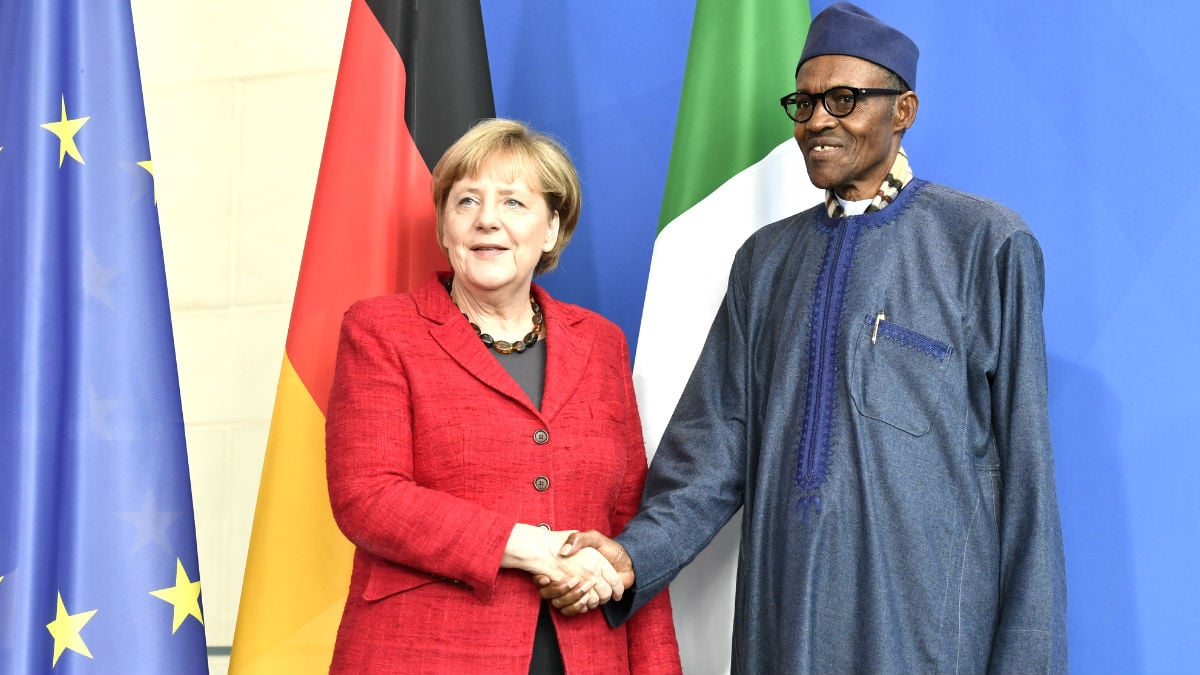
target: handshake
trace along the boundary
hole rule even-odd
[[[632,562],[621,545],[597,531],[552,531],[530,525],[516,524],[507,544],[501,566],[523,570],[531,574],[541,596],[567,616],[583,613],[611,600],[620,600],[626,589],[633,585],[635,578]]]

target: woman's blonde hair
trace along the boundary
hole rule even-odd
[[[432,173],[432,191],[437,217],[437,234],[440,243],[442,237],[443,215],[449,193],[454,183],[463,178],[477,176],[492,159],[502,158],[508,161],[514,177],[523,176],[532,179],[533,187],[542,193],[551,211],[559,216],[559,230],[557,242],[551,251],[543,253],[533,272],[538,275],[554,269],[576,226],[581,208],[581,190],[577,173],[564,148],[552,138],[534,130],[524,123],[509,119],[495,118],[478,122],[452,145],[439,160]]]

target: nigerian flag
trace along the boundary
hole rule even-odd
[[[723,0],[698,0],[657,238],[655,242],[634,367],[634,377],[649,455],[653,454],[694,365],[725,290],[729,268],[737,248],[755,229],[810,207],[823,199],[823,193],[811,185],[792,133],[793,125],[778,103],[780,97],[794,90],[794,71],[811,19],[807,1],[755,0],[734,3]],[[685,673],[726,673],[729,665],[739,515],[671,585],[675,617]]]

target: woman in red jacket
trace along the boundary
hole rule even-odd
[[[665,674],[681,672],[668,595],[664,592],[625,626],[611,629],[599,611],[564,618],[542,602],[531,575],[575,580],[591,589],[583,601],[591,607],[623,592],[622,581],[598,552],[578,560],[557,555],[568,532],[593,528],[614,536],[637,509],[647,465],[624,336],[614,324],[583,308],[555,301],[532,281],[534,275],[553,269],[579,218],[580,190],[576,172],[560,145],[518,122],[490,119],[475,126],[448,150],[432,172],[438,235],[452,272],[438,274],[412,293],[361,300],[344,317],[327,420],[327,472],[333,512],[342,530],[357,547],[348,597],[338,634],[330,673]]]

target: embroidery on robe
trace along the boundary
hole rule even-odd
[[[950,354],[952,349],[949,345],[906,328],[886,319],[878,321],[878,336],[892,340],[904,346],[916,349],[943,362]],[[867,326],[873,326],[876,322],[876,317],[867,314],[865,319]]]
[[[826,252],[814,295],[808,341],[809,373],[795,482],[801,493],[796,507],[802,511],[802,523],[807,524],[810,513],[821,513],[819,488],[827,477],[836,393],[839,325],[849,275],[862,226],[855,218],[835,224]]]
[[[858,218],[843,219],[844,212],[832,189],[826,192],[826,207],[834,229],[827,247],[814,294],[808,338],[809,373],[801,425],[797,467],[795,476],[799,497],[795,508],[802,512],[802,524],[807,525],[810,514],[819,514],[821,510],[820,488],[828,475],[836,398],[839,326],[854,257],[863,225]],[[913,175],[905,152],[901,147],[890,170],[865,213],[878,212],[890,205],[898,194],[912,181]]]

